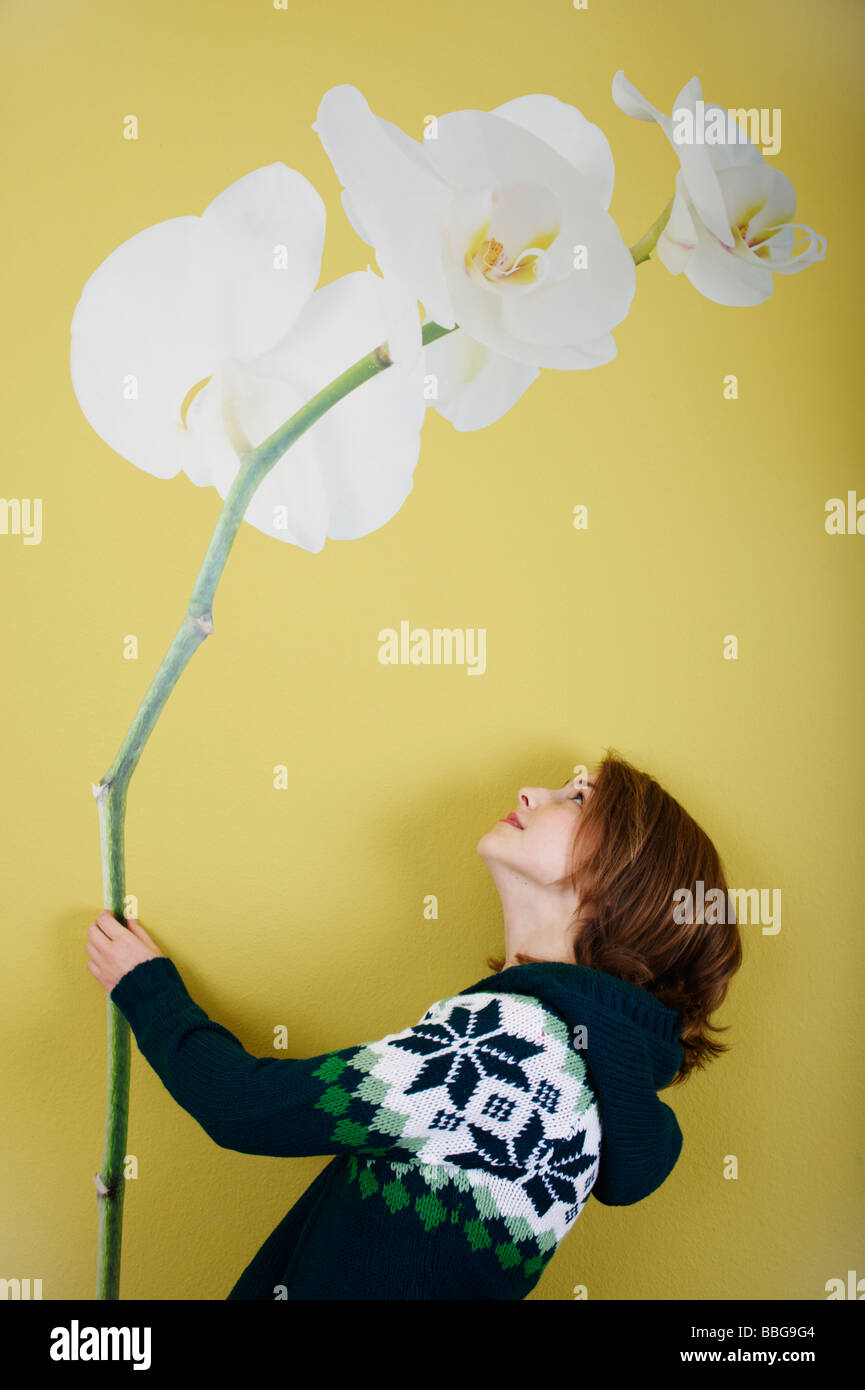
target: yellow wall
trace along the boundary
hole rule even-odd
[[[669,197],[676,161],[659,131],[622,115],[609,96],[617,68],[667,111],[684,80],[699,74],[707,101],[783,109],[781,168],[797,187],[799,218],[828,237],[828,259],[797,277],[776,277],[774,298],[757,308],[721,308],[653,262],[643,266],[614,364],[588,373],[549,372],[492,428],[462,435],[430,410],[412,494],[395,519],[375,534],[309,554],[243,526],[216,601],[215,632],[184,675],[134,776],[128,815],[128,877],[144,923],[177,965],[195,999],[261,1056],[282,1022],[298,1057],[377,1038],[415,1022],[432,1002],[479,980],[501,939],[498,899],[474,846],[526,782],[553,785],[611,745],[658,777],[717,840],[732,884],[782,888],[782,931],[745,927],[745,963],[721,1015],[735,1049],[669,1097],[686,1135],[682,1159],[664,1188],[631,1210],[589,1203],[531,1298],[564,1300],[582,1282],[593,1299],[823,1299],[826,1280],[863,1267],[860,863],[863,787],[861,596],[865,539],[824,533],[825,500],[865,486],[861,457],[863,8],[843,0],[682,5],[675,0],[505,3],[291,4],[286,13],[238,0],[15,4],[2,7],[5,249],[0,265],[6,334],[2,492],[45,499],[42,544],[0,535],[4,813],[2,1277],[42,1277],[44,1298],[92,1298],[105,1084],[105,994],[86,970],[85,931],[102,904],[96,811],[92,795],[179,620],[220,505],[217,493],[146,476],[103,445],[82,416],[68,379],[68,326],[84,281],[114,247],[147,225],[202,208],[234,179],[277,159],[304,172],[326,199],[329,219],[322,282],[373,260],[343,217],[335,175],[311,125],[324,90],[344,81],[359,86],[374,110],[419,137],[424,116],[546,91],[578,106],[608,134],[617,164],[613,212],[627,243],[638,239]],[[326,1159],[268,1160],[219,1150],[170,1098],[135,1048],[129,1145],[141,1171],[126,1192],[123,1297],[221,1300],[260,1244]],[[380,666],[376,633],[406,618],[416,625],[487,629],[487,672]],[[137,144],[120,138],[127,112],[142,122]],[[288,764],[292,790],[273,790],[274,764]],[[739,661],[722,660],[724,634],[739,635]],[[738,374],[739,401],[722,400],[724,374]],[[591,509],[587,533],[570,525],[577,502]],[[122,660],[126,633],[139,635],[140,660]],[[428,893],[439,896],[439,921],[421,915]],[[726,1154],[738,1156],[739,1180],[723,1180]]]

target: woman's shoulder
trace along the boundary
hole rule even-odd
[[[581,1125],[587,1111],[595,1107],[595,1098],[582,1057],[565,1020],[535,996],[485,988],[442,998],[431,1006],[410,1032],[420,1047],[435,1049],[439,1057],[450,1056],[454,1064],[460,1063],[467,1085],[474,1081],[488,1095],[494,1108],[496,1088],[505,1094],[500,1110],[519,1110],[526,1115],[525,1105],[555,1114],[565,1122],[564,1134]],[[515,1097],[522,1102],[517,1107],[508,1105]]]
[[[487,1034],[511,1033],[544,1048],[555,1042],[568,1046],[571,1041],[568,1026],[562,1018],[534,995],[484,988],[445,997],[431,1005],[418,1025],[429,1022],[444,1024],[456,1032],[463,1030],[467,1036],[476,1037]]]

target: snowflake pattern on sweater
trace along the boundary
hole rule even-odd
[[[565,1023],[531,996],[482,993],[447,998],[432,1005],[418,1024],[349,1053],[330,1053],[315,1073],[327,1084],[317,1105],[335,1116],[333,1139],[342,1148],[354,1138],[359,1153],[375,1151],[376,1135],[389,1137],[379,1150],[382,1157],[397,1148],[413,1155],[412,1163],[352,1159],[350,1170],[365,1196],[378,1192],[393,1211],[411,1202],[426,1230],[448,1216],[463,1228],[473,1249],[491,1244],[505,1268],[523,1259],[522,1242],[531,1243],[529,1274],[550,1256],[584,1207],[598,1172],[601,1136],[599,1112],[582,1059],[573,1046]]]

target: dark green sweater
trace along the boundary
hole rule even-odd
[[[552,962],[511,967],[433,1005],[416,1025],[374,1041],[304,1059],[256,1058],[191,999],[172,960],[161,957],[142,963],[122,977],[110,995],[133,1029],[139,1048],[174,1098],[221,1147],[263,1156],[334,1155],[243,1271],[227,1299],[524,1299],[592,1194],[606,1205],[632,1204],[656,1189],[675,1166],[683,1141],[675,1116],[655,1093],[673,1077],[681,1061],[680,1017],[642,989],[586,967]]]

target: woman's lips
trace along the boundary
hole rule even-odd
[[[513,812],[506,818],[500,818],[500,823],[507,823],[513,825],[517,828],[523,829],[524,828],[518,818]]]

